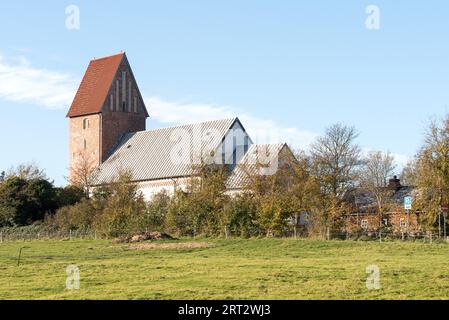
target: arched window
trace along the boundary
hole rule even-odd
[[[85,139],[84,140],[84,150],[88,149],[87,148],[87,143]]]
[[[85,118],[84,120],[83,118],[83,128],[84,130],[88,128],[89,128],[89,119]]]

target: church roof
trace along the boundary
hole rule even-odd
[[[66,117],[75,117],[93,114],[100,113],[114,79],[122,60],[127,57],[125,53],[120,53],[118,54],[92,60],[89,65],[77,92],[70,108]]]
[[[237,117],[229,119],[218,120],[186,125],[126,134],[120,141],[108,159],[95,170],[92,175],[93,185],[103,185],[114,181],[121,170],[130,171],[133,181],[144,181],[164,179],[186,177],[192,174],[193,170],[191,159],[198,157],[211,156],[211,151],[215,152],[235,122],[239,121]],[[183,155],[182,162],[177,156],[179,150]]]
[[[283,148],[288,146],[284,143],[277,143],[273,144],[252,144],[244,156],[240,161],[231,174],[227,182],[227,189],[241,189],[248,185],[250,176],[259,173],[259,175],[264,168],[259,165],[264,164],[269,165],[266,169],[266,174],[270,174],[270,166],[280,159],[279,156]],[[278,164],[276,163],[276,170]]]

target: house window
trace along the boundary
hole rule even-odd
[[[83,118],[83,128],[85,131],[88,127],[89,129],[89,119],[85,118],[84,120]]]
[[[361,220],[361,226],[363,229],[367,229],[368,227],[368,220],[364,219],[365,220]]]
[[[401,228],[405,228],[407,225],[405,218],[401,218],[400,221],[400,226]]]

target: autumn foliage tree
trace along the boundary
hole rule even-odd
[[[417,191],[416,207],[422,210],[424,214],[423,216],[428,225],[433,225],[436,221],[440,210],[440,206],[449,204],[449,115],[438,121],[432,121],[430,124],[426,134],[425,142],[412,164],[412,168],[413,174],[411,178]]]

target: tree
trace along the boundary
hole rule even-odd
[[[322,197],[321,196],[321,191],[319,182],[317,178],[313,173],[312,160],[304,152],[300,152],[296,157],[297,161],[294,166],[293,183],[288,194],[292,199],[293,205],[293,209],[296,215],[294,221],[298,224],[298,218],[303,214],[307,214],[311,217],[311,221],[319,225],[322,224],[316,219],[319,215],[320,206]]]
[[[296,157],[287,149],[282,149],[278,157],[278,169],[273,175],[261,175],[258,169],[263,164],[243,164],[241,169],[246,176],[246,192],[252,196],[255,202],[255,221],[260,231],[267,235],[283,235],[289,227],[289,222],[292,218],[296,218],[302,213],[311,213],[315,211],[320,190],[320,186],[317,180],[312,174],[310,158],[302,152]]]
[[[329,232],[329,228],[337,227],[342,221],[345,211],[342,203],[344,194],[350,190],[353,186],[357,176],[357,170],[361,163],[360,158],[360,150],[359,146],[355,144],[355,140],[358,136],[358,132],[352,127],[345,126],[341,124],[335,124],[326,129],[325,134],[317,139],[311,146],[311,156],[313,161],[314,173],[320,183],[322,198],[322,207],[321,214],[323,215],[320,220],[324,222]]]
[[[58,207],[60,208],[61,207],[73,205],[81,201],[85,196],[84,190],[78,187],[71,185],[69,185],[62,188],[55,188],[56,195]]]
[[[7,173],[3,175],[5,180],[6,179],[12,177],[18,177],[25,180],[31,180],[35,179],[48,180],[48,179],[44,170],[40,168],[34,163],[27,163],[25,164],[21,164],[14,168],[14,167],[10,168]]]
[[[224,213],[226,217],[227,221],[228,230],[231,235],[235,235],[246,238],[258,235],[258,229],[256,224],[257,212],[257,203],[253,195],[248,192],[243,192],[245,193],[238,194],[230,198],[228,203],[225,208]]]
[[[415,186],[416,182],[416,171],[417,163],[416,159],[411,159],[405,166],[402,171],[400,175],[400,178],[403,184],[409,186]]]
[[[228,169],[225,165],[203,164],[192,166],[192,175],[187,186],[186,193],[182,190],[177,191],[169,206],[167,218],[167,225],[170,231],[182,235],[188,235],[195,236],[199,235],[212,236],[223,234],[229,222],[225,209],[229,199],[226,193],[226,183],[228,175]]]
[[[437,220],[441,205],[445,205],[449,204],[449,114],[445,118],[439,121],[431,121],[426,135],[425,142],[418,154],[413,165],[414,169],[413,181],[418,191],[416,202],[418,207],[424,212],[424,219],[429,225],[433,225]]]
[[[358,145],[354,144],[355,139],[359,136],[354,127],[350,127],[339,124],[335,124],[326,129],[325,136],[319,137],[311,147],[311,154],[315,165],[317,176],[320,180],[322,187],[326,193],[336,198],[342,197],[352,186],[356,176],[357,170],[361,163],[360,158],[360,149]]]
[[[145,213],[141,218],[139,222],[139,225],[142,229],[155,231],[159,231],[164,229],[167,214],[170,201],[170,197],[164,190],[154,196],[148,204]]]
[[[86,198],[84,198],[80,201],[75,204],[62,207],[58,209],[54,215],[48,215],[45,220],[46,224],[57,228],[60,230],[72,230],[85,229],[91,227],[92,223],[95,219],[99,211],[95,207],[93,201]]]
[[[393,175],[396,168],[394,161],[394,157],[389,153],[384,153],[380,151],[374,151],[369,153],[364,159],[362,169],[360,173],[360,184],[363,189],[374,195],[376,201],[380,224],[383,220],[384,210],[392,194],[392,190],[388,189],[388,181]]]
[[[146,204],[137,184],[132,182],[131,177],[131,173],[126,171],[120,171],[116,180],[106,187],[108,190],[103,193],[104,198],[99,197],[98,201],[104,206],[96,217],[93,223],[95,228],[104,234],[115,237],[140,231],[139,221],[146,211]]]
[[[54,213],[57,208],[57,201],[55,191],[51,182],[44,179],[36,179],[26,180],[20,177],[10,177],[5,182],[0,185],[0,207],[2,207],[4,212],[9,212],[9,221],[13,220],[13,224],[18,225],[26,225],[43,219],[46,213]],[[11,219],[11,212],[14,212],[14,219]]]
[[[78,187],[83,189],[87,198],[90,196],[92,181],[92,174],[96,167],[96,163],[92,156],[84,152],[79,155],[79,156],[70,169],[70,176],[69,180],[70,184]]]

